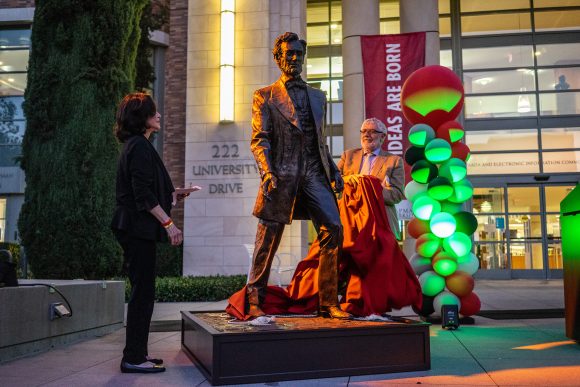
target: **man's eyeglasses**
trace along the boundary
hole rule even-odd
[[[382,134],[382,133],[373,129],[371,130],[360,130],[360,133],[363,135],[369,134],[371,135],[375,135]]]

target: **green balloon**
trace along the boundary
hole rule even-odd
[[[427,184],[422,184],[412,180],[405,187],[404,191],[406,199],[410,201],[413,201],[416,196],[423,193],[426,193],[428,188]]]
[[[448,179],[453,183],[456,183],[464,179],[467,174],[467,167],[464,161],[460,159],[456,158],[451,158],[440,166],[439,171],[439,175]]]
[[[453,215],[456,221],[457,227],[457,231],[469,235],[473,234],[476,230],[478,225],[477,219],[472,213],[464,211],[460,211]]]
[[[419,183],[425,184],[429,182],[437,176],[438,171],[436,166],[426,160],[420,160],[413,164],[411,171],[411,178]]]
[[[420,123],[415,125],[410,128],[408,136],[409,142],[415,146],[420,147],[425,147],[426,144],[436,137],[435,131],[430,126],[425,124]]]
[[[469,236],[465,234],[460,232],[456,232],[443,240],[443,247],[445,251],[451,254],[457,258],[469,254],[471,250],[472,246],[472,242]]]
[[[454,214],[463,210],[463,203],[454,203],[447,200],[445,200],[440,202],[441,206],[441,212],[446,212],[452,214]]]
[[[445,286],[445,279],[437,274],[433,271],[427,271],[419,276],[419,282],[421,286],[422,292],[424,295],[431,296],[435,296],[443,290]]]
[[[444,200],[450,197],[453,193],[453,187],[451,183],[447,178],[443,177],[437,177],[429,182],[427,191],[429,195],[433,198],[437,200]]]
[[[442,163],[450,159],[452,154],[452,150],[450,144],[445,140],[436,138],[432,140],[426,145],[425,150],[425,156],[427,160],[435,164]]]
[[[412,204],[412,211],[415,216],[416,217],[422,220],[428,220],[435,214],[441,212],[441,206],[439,202],[426,194],[422,194],[416,196]]]
[[[429,258],[434,256],[439,249],[441,245],[441,240],[432,233],[425,233],[418,238],[415,243],[415,249],[417,253],[424,257]]]
[[[431,232],[440,238],[446,238],[452,235],[456,230],[456,221],[453,215],[448,213],[440,212],[433,215],[430,220],[430,226]]]
[[[446,277],[454,273],[457,269],[458,265],[457,260],[454,256],[447,252],[443,251],[437,253],[433,259],[432,263],[434,271],[441,276]]]
[[[473,195],[473,186],[467,178],[453,184],[454,191],[452,195],[447,199],[451,202],[458,203],[462,203],[470,199]]]

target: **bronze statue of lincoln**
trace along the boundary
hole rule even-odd
[[[306,51],[306,42],[293,33],[287,32],[276,39],[273,51],[274,58],[282,73],[276,82],[266,87],[256,90],[253,97],[251,150],[259,167],[261,182],[253,214],[259,219],[252,266],[247,286],[248,315],[255,317],[265,315],[260,306],[264,297],[272,261],[279,245],[285,225],[296,219],[311,219],[317,232],[320,248],[318,286],[319,290],[319,314],[333,318],[349,318],[350,314],[339,309],[337,296],[338,264],[343,241],[342,228],[336,198],[333,191],[340,192],[343,188],[343,180],[327,148],[324,132],[326,98],[322,91],[308,86],[300,77]]]

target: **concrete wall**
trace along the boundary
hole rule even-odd
[[[304,36],[305,30],[306,0],[236,0],[235,19],[235,122],[225,124],[219,123],[220,2],[212,1],[190,0],[188,10],[188,24],[185,170],[185,183],[203,186],[203,190],[192,194],[185,202],[184,231],[184,275],[243,274],[248,272],[249,258],[245,244],[253,245],[257,222],[252,213],[259,183],[256,164],[250,150],[251,124],[251,110],[253,91],[275,81],[280,74],[271,54],[274,38],[287,30],[295,29]],[[280,252],[292,252],[298,259],[305,255],[307,247],[307,228],[305,222],[295,222],[286,229]]]
[[[24,286],[9,288],[0,288],[0,362],[35,352],[46,350],[57,344],[63,344],[80,338],[109,333],[123,326],[124,316],[124,281],[91,281],[77,280],[73,281],[53,280],[19,280],[20,284],[42,283],[54,285],[68,299],[74,315],[50,321],[50,303],[61,302],[66,305],[59,293],[51,292],[46,286]]]

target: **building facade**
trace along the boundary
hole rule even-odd
[[[196,184],[204,187],[174,213],[184,227],[184,275],[234,274],[247,272],[257,221],[251,215],[259,181],[255,163],[249,149],[252,91],[276,80],[280,74],[270,52],[276,35],[293,30],[309,41],[305,70],[307,82],[327,92],[327,130],[332,155],[338,158],[344,149],[358,145],[358,130],[364,114],[359,34],[392,34],[422,30],[428,31],[427,63],[439,63],[454,70],[463,80],[466,94],[463,118],[467,142],[472,152],[468,167],[469,177],[476,189],[470,208],[478,217],[479,227],[474,236],[474,248],[482,266],[477,278],[561,278],[562,261],[559,222],[559,203],[580,179],[580,0],[515,0],[511,1],[443,0],[414,0],[396,1],[374,0],[170,0],[170,25],[154,39],[158,44],[154,57],[158,76],[154,91],[164,117],[164,132],[157,145],[176,185]],[[23,176],[13,160],[26,124],[20,108],[25,82],[33,1],[5,0],[0,7],[0,63],[0,103],[17,105],[10,118],[0,112],[0,240],[17,240],[16,220],[24,188]],[[291,265],[304,256],[313,237],[306,222],[298,221],[287,227],[280,249],[291,260],[280,265]],[[220,94],[228,82],[232,85],[233,117],[223,120]],[[233,79],[224,77],[226,66],[232,68]],[[231,30],[234,38],[229,43],[222,38]]]

